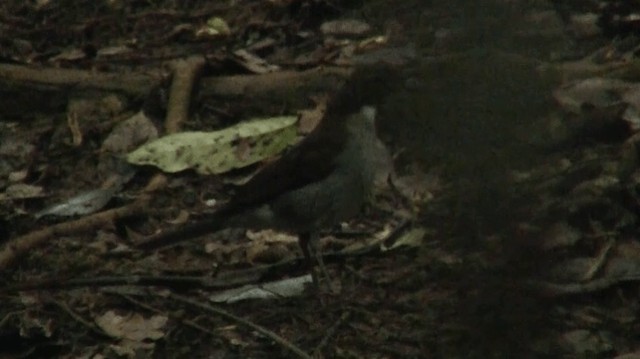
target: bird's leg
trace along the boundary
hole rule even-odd
[[[331,283],[331,278],[330,278],[326,269],[320,247],[320,240],[318,232],[313,232],[310,239],[308,243],[309,251],[312,257],[316,259],[317,263],[317,266],[320,271],[321,276],[323,277],[327,284],[328,289],[332,292],[333,290]]]
[[[318,290],[320,285],[320,280],[316,271],[316,266],[320,271],[321,275],[327,283],[330,291],[332,291],[332,288],[330,278],[326,270],[323,259],[322,254],[319,249],[319,235],[316,231],[311,233],[304,233],[299,235],[299,242],[301,249],[310,269],[312,277],[312,281]]]
[[[313,243],[318,237],[310,233],[301,233],[299,236],[299,244],[303,253],[306,263],[311,273],[312,278],[312,282],[317,291],[319,288],[319,279],[315,270],[317,259],[317,254],[316,247]]]
[[[312,277],[312,281],[317,290],[318,287],[318,279],[315,273],[314,268],[314,262],[311,257],[310,245],[311,239],[311,233],[299,233],[299,245],[302,251],[307,265],[311,272]]]

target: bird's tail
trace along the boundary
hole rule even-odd
[[[215,232],[225,227],[226,220],[228,216],[216,213],[211,217],[201,221],[180,226],[150,236],[135,245],[136,249],[146,250],[153,250],[174,245],[184,241],[198,237],[206,234]]]

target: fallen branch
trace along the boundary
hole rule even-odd
[[[142,213],[146,210],[146,201],[139,200],[129,205],[119,208],[112,209],[97,213],[78,219],[53,225],[12,239],[5,244],[0,251],[0,269],[6,269],[17,259],[32,249],[40,246],[47,242],[50,238],[55,238],[94,230],[103,227],[106,223],[110,223],[119,219]]]
[[[152,72],[112,73],[56,68],[35,68],[17,65],[0,64],[0,89],[5,99],[12,99],[7,104],[10,108],[11,113],[22,114],[34,111],[33,103],[38,103],[36,110],[47,110],[53,106],[64,106],[69,97],[74,94],[84,94],[89,91],[115,92],[135,98],[143,98],[162,77],[160,71]],[[245,96],[256,98],[276,98],[286,94],[287,100],[302,106],[309,95],[335,88],[338,79],[345,79],[350,72],[349,68],[327,67],[303,71],[288,71],[276,72],[260,75],[240,75],[215,77],[203,79],[200,88],[201,95],[222,98],[235,98]],[[29,96],[25,101],[15,101],[28,92]]]
[[[103,227],[106,223],[110,223],[120,219],[143,213],[147,209],[147,205],[150,199],[150,192],[163,185],[164,180],[164,176],[156,176],[148,184],[143,195],[142,195],[134,202],[119,208],[112,209],[97,213],[78,219],[57,224],[14,238],[5,243],[0,251],[0,269],[6,269],[15,262],[15,260],[22,256],[30,250],[47,242],[50,238],[63,236],[90,231]]]
[[[169,100],[167,115],[165,122],[165,128],[168,133],[175,133],[180,131],[182,124],[188,119],[190,106],[195,82],[199,80],[199,76],[205,63],[204,57],[193,57],[188,59],[176,61],[173,67],[173,76]]]

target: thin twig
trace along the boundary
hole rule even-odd
[[[192,299],[188,297],[172,293],[168,296],[177,301],[194,306],[212,313],[214,313],[236,322],[254,330],[271,339],[300,358],[311,359],[314,358],[290,342],[271,331],[261,326],[244,319],[226,311],[220,308],[209,305]]]
[[[165,312],[161,310],[151,306],[132,297],[132,296],[125,293],[120,293],[116,291],[111,291],[111,292],[119,295],[128,301],[153,313],[160,314],[165,314]],[[187,326],[197,330],[201,331],[214,337],[218,337],[218,334],[202,326],[191,320],[183,318],[179,318],[180,322]]]
[[[330,338],[334,336],[338,329],[343,323],[349,319],[351,315],[351,311],[345,311],[341,316],[327,331],[321,341],[313,351],[314,355],[321,352],[321,351],[327,344]]]
[[[98,334],[104,336],[111,338],[115,338],[110,335],[97,326],[81,317],[81,316],[72,310],[66,303],[56,300],[52,300],[52,303],[57,306],[65,312],[73,319],[79,323],[86,327],[93,332]]]

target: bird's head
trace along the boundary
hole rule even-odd
[[[363,106],[377,106],[381,104],[386,96],[400,89],[403,83],[400,72],[395,68],[389,65],[383,64],[376,64],[357,67],[352,74],[342,87],[330,99],[327,106],[327,116],[344,116],[359,112]]]

